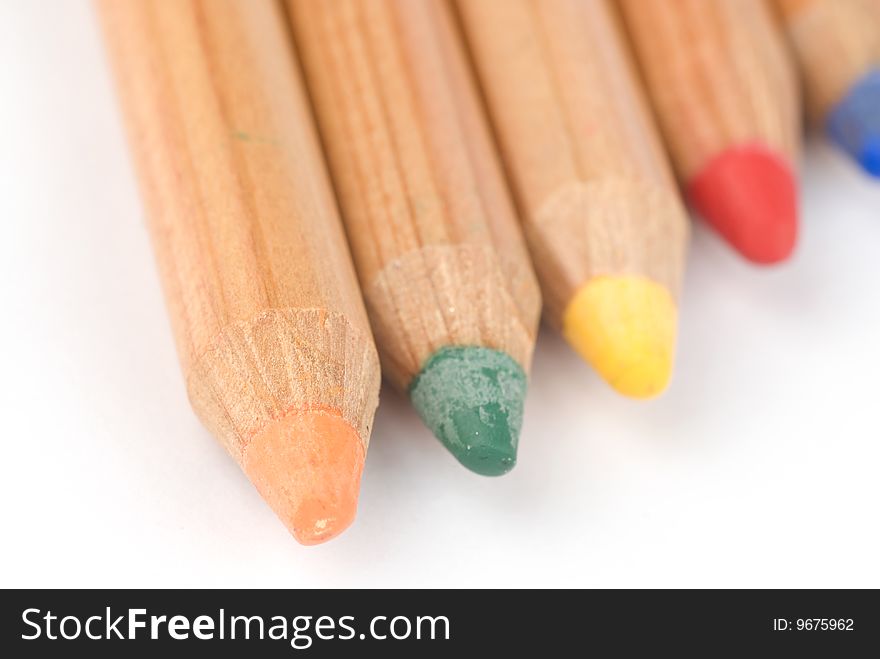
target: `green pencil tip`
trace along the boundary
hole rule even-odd
[[[485,347],[442,347],[429,358],[410,386],[410,399],[423,421],[461,463],[473,472],[487,476],[501,476],[515,466],[526,386],[526,376],[521,367],[505,353]]]

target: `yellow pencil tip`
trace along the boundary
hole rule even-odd
[[[582,357],[588,361],[611,386],[624,395],[636,398],[648,398],[660,394],[668,384],[671,374],[676,332],[677,314],[675,300],[666,288],[650,280],[635,276],[604,276],[595,278],[580,288],[567,306],[563,319],[563,332],[566,338]]]

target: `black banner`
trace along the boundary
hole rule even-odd
[[[0,651],[7,657],[63,656],[72,650],[93,657],[149,656],[176,657],[217,650],[224,644],[248,657],[336,656],[366,652],[392,656],[446,655],[459,650],[491,649],[493,657],[508,651],[520,656],[524,651],[583,652],[611,647],[617,652],[653,649],[694,650],[713,655],[720,649],[813,650],[846,657],[849,651],[880,648],[880,601],[875,591],[399,591],[109,590],[59,591],[2,591]]]

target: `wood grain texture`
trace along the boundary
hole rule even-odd
[[[775,0],[800,63],[809,115],[816,122],[823,120],[831,108],[839,102],[850,88],[874,67],[880,66],[880,0]]]
[[[795,160],[800,132],[799,95],[796,76],[780,29],[765,0],[617,0],[680,179],[687,182],[714,156],[730,146],[759,143]]]
[[[293,411],[335,409],[358,432],[365,449],[379,392],[378,361],[305,97],[294,64],[292,48],[280,8],[269,0],[179,0],[158,3],[145,0],[101,0],[98,5],[115,71],[148,216],[149,227],[191,402],[201,419],[240,463],[251,438],[272,422]]]
[[[549,320],[558,327],[567,304],[584,283],[600,275],[638,275],[654,280],[676,295],[680,286],[687,235],[687,219],[653,121],[643,97],[618,24],[605,0],[459,0],[457,5],[483,87],[524,222],[525,231],[541,283]]]
[[[539,292],[461,46],[445,0],[337,0],[330,2],[291,0],[288,7],[340,201],[350,242],[386,375],[397,386],[405,389],[432,353],[444,346],[473,345],[505,351],[528,372],[540,313]]]

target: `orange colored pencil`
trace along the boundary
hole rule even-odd
[[[265,499],[300,542],[310,544],[329,539],[349,525],[355,513],[359,484],[379,387],[379,363],[306,101],[298,76],[283,15],[272,0],[101,0],[98,4],[115,73],[149,220],[149,226],[190,400],[197,414],[240,465]]]

